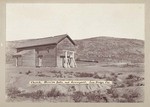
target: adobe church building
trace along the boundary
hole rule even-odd
[[[61,67],[68,68],[75,67],[77,66],[75,60],[75,52],[76,46],[74,41],[66,34],[62,35],[60,35],[52,37],[43,38],[26,40],[26,42],[23,42],[22,40],[21,44],[20,42],[16,48],[17,52],[13,55],[13,57],[15,60],[15,65],[18,66],[22,66],[39,67]]]

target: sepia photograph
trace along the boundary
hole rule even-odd
[[[7,102],[33,102],[68,103],[143,103],[145,94],[144,93],[145,80],[144,75],[144,58],[145,28],[145,7],[144,3],[65,3],[10,3],[6,3],[6,43],[5,54],[6,58],[5,67],[6,65],[5,74],[5,93]]]

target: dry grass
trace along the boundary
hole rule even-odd
[[[94,66],[80,67],[68,70],[63,69],[45,68],[25,68],[21,67],[15,68],[16,67],[8,68],[7,69],[7,79],[6,81],[8,85],[7,92],[8,97],[15,100],[16,99],[20,99],[25,98],[22,100],[26,100],[28,99],[32,100],[33,99],[38,101],[42,99],[46,101],[47,100],[52,99],[49,101],[54,101],[59,102],[63,101],[68,102],[120,102],[129,102],[129,97],[131,97],[130,101],[135,102],[139,102],[136,100],[140,97],[138,94],[130,92],[130,94],[127,94],[129,93],[123,90],[126,89],[130,89],[130,87],[135,87],[139,88],[144,85],[143,82],[143,68],[137,67],[125,68],[125,67],[120,69],[120,67],[102,67],[104,66],[99,64]],[[55,88],[48,88],[50,87],[54,87],[50,85],[48,86],[39,85],[41,86],[28,86],[28,82],[32,80],[65,80],[63,79],[68,80],[66,79],[73,80],[79,79],[84,80],[108,80],[113,81],[113,83],[112,88],[106,91],[108,93],[101,93],[101,88],[97,88],[97,91],[93,92],[93,91],[86,92],[79,91],[75,89],[70,92],[71,94],[64,93],[60,91]],[[65,90],[69,90],[69,86],[66,85]],[[20,88],[24,89],[25,91],[26,92],[21,92]],[[12,86],[12,83],[14,87],[9,87],[10,85]],[[119,92],[120,88],[123,91]],[[144,100],[140,100],[138,101],[142,101]],[[136,92],[139,93],[140,95],[140,92]],[[84,87],[83,90],[84,91]]]
[[[47,95],[45,96],[50,97],[54,97],[65,96],[65,94],[60,92],[60,91],[55,88],[53,88],[45,94]]]
[[[77,91],[73,93],[72,97],[75,102],[81,102],[82,101],[84,96],[83,92],[79,91]]]

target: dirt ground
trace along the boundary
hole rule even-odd
[[[144,100],[144,64],[142,63],[79,63],[77,68],[71,68],[67,69],[63,68],[43,67],[39,68],[29,67],[15,67],[10,65],[6,65],[6,87],[7,101],[25,101],[29,102],[38,101],[44,102],[42,101],[55,102],[143,102]],[[36,80],[40,81],[57,80],[101,80],[112,81],[113,84],[109,85],[99,85],[95,84],[89,85],[66,85],[68,84],[62,85],[54,85],[46,84],[48,85],[43,84],[39,85],[33,84],[29,84],[29,81],[36,81]]]

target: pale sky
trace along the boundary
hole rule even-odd
[[[145,36],[144,29],[145,16],[144,11],[144,4],[128,4],[92,4],[68,4],[62,3],[58,4],[54,3],[48,4],[16,4],[12,3],[14,4],[7,4],[6,7],[6,40],[8,41],[26,39],[39,38],[52,36],[64,34],[68,34],[72,39],[81,39],[94,37],[101,36],[106,36],[122,38],[127,38],[140,39],[144,40]]]

